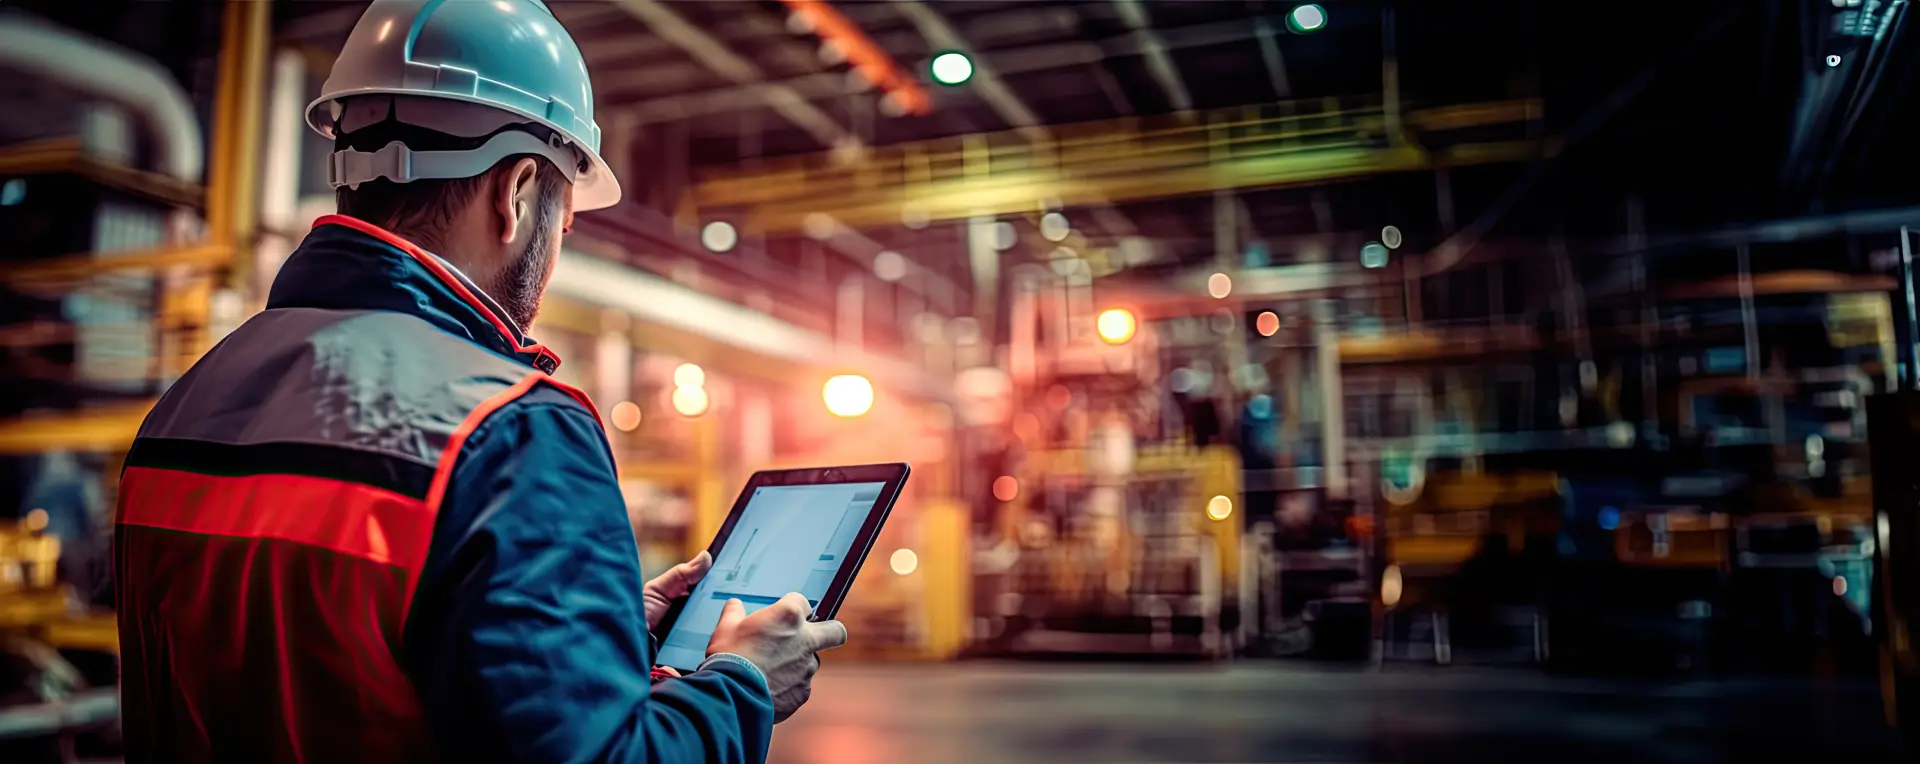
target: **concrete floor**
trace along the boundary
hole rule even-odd
[[[1003,664],[835,664],[828,658],[809,705],[774,732],[774,764],[903,764],[1073,762],[1109,764],[1207,762],[1356,764],[1398,762],[1826,762],[1857,764],[1920,761],[1882,722],[1874,686],[1867,681],[1790,679],[1639,681],[1555,677],[1527,669],[1392,667],[1383,672],[1295,664],[1241,663],[1230,666]]]

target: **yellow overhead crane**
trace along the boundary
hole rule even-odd
[[[1389,118],[1377,97],[1288,101],[1200,113],[1196,118],[1137,118],[1059,127],[1052,142],[1037,145],[1017,131],[963,136],[878,148],[869,156],[847,163],[826,154],[760,162],[755,168],[717,172],[696,186],[682,202],[698,210],[745,208],[749,226],[766,232],[799,229],[809,214],[824,213],[849,226],[894,224],[906,217],[936,220],[1033,211],[1045,199],[1067,206],[1198,194],[1216,190],[1322,183],[1375,174],[1520,160],[1550,148],[1536,140],[1509,140],[1424,149],[1419,136],[1446,131],[1523,124],[1539,120],[1543,110],[1538,100],[1524,99],[1411,111],[1404,116],[1404,135],[1390,135]]]

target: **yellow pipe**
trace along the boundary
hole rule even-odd
[[[269,3],[230,0],[223,15],[222,38],[215,107],[215,128],[208,200],[208,228],[213,242],[230,247],[232,269],[229,283],[237,286],[245,283],[253,253],[251,246],[258,192],[258,165],[271,7]]]

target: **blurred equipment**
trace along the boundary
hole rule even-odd
[[[118,717],[115,663],[118,647],[116,624],[112,613],[96,613],[78,605],[72,588],[58,582],[55,574],[61,557],[61,542],[47,532],[48,514],[36,509],[19,522],[0,525],[0,753],[10,742],[55,736],[71,747],[74,736],[101,732],[113,726]]]
[[[1920,390],[1908,387],[1868,398],[1875,504],[1873,544],[1878,587],[1873,596],[1880,650],[1880,676],[1887,720],[1915,741],[1920,741],[1920,634],[1915,633],[1920,627],[1920,493],[1914,482],[1914,459],[1920,455]]]
[[[1021,492],[999,494],[1007,536],[975,556],[976,600],[973,653],[993,655],[1090,654],[1226,657],[1238,648],[1240,523],[1228,521],[1239,493],[1237,456],[1227,447],[1200,449],[1176,444],[1142,447],[1136,461],[1115,473],[1091,451],[1059,450],[1033,454]]]

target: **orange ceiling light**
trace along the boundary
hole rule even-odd
[[[827,45],[843,53],[851,67],[885,93],[900,114],[923,115],[930,111],[931,103],[926,91],[882,49],[860,30],[858,26],[823,0],[782,0],[788,9]]]

